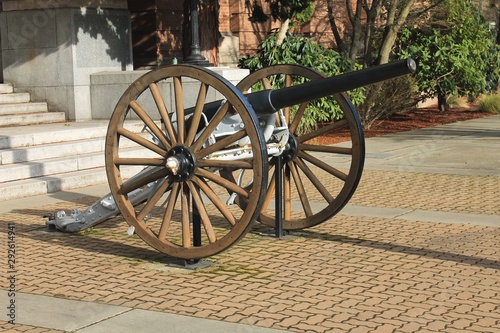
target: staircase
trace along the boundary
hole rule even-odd
[[[107,120],[80,122],[64,122],[64,113],[54,112],[48,112],[46,103],[29,103],[29,94],[20,94],[12,92],[11,86],[3,84],[0,88],[0,200],[6,200],[67,190],[107,182],[104,158],[104,141],[108,124]],[[126,128],[135,132],[140,132],[144,124],[139,121]],[[129,173],[137,171],[128,169]],[[134,147],[130,153],[134,155]]]
[[[30,93],[14,93],[13,85],[7,84],[0,84],[0,127],[7,126],[13,126],[60,122],[65,121],[65,112],[48,112],[47,102],[30,102]]]

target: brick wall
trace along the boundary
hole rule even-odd
[[[260,42],[267,37],[270,31],[275,28],[279,28],[280,24],[270,20],[264,23],[253,23],[248,20],[250,9],[245,6],[245,1],[231,0],[225,0],[221,2],[221,14],[222,12],[222,3],[229,3],[230,22],[229,23],[231,33],[239,36],[239,52],[241,56],[255,53]],[[295,32],[301,33],[307,36],[312,36],[317,37],[318,41],[330,47],[334,47],[335,45],[332,31],[329,24],[326,0],[317,0],[315,5],[316,9],[310,22],[297,28]],[[347,15],[345,11],[345,0],[335,0],[338,4],[338,10],[335,14],[336,17],[343,21],[347,19]],[[227,15],[219,16],[221,26],[226,28],[228,23],[225,20]],[[267,3],[262,1],[263,8],[266,13],[270,12]]]
[[[156,65],[170,61],[172,57],[182,57],[182,36],[183,8],[182,1],[169,1],[149,0],[141,1],[129,0],[128,4],[131,14],[132,34],[134,58],[134,67],[137,69],[158,66]]]
[[[147,0],[143,1],[129,0],[128,4],[132,17],[132,22],[134,57],[134,68],[141,68],[170,63],[173,57],[182,59],[182,27],[184,14],[183,9],[183,1],[175,0]],[[219,53],[231,54],[232,63],[222,62],[226,65],[234,65],[239,57],[255,53],[260,42],[266,38],[272,29],[279,28],[280,24],[271,20],[264,23],[253,23],[249,21],[249,8],[245,6],[245,1],[237,0],[219,0],[219,32],[221,36]],[[316,0],[316,9],[311,22],[297,28],[296,32],[309,36],[314,36],[323,44],[333,47],[335,43],[328,19],[326,0]],[[338,11],[334,16],[346,20],[345,7],[345,0],[336,0],[338,4]],[[203,55],[212,62],[217,61],[214,48],[201,51]],[[264,10],[270,12],[267,3],[263,0]],[[202,44],[206,41],[202,35]]]
[[[226,33],[231,32],[230,27],[230,21],[231,15],[230,10],[230,6],[229,4],[230,0],[219,0],[219,31],[222,33]]]

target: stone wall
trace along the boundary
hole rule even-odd
[[[145,70],[139,71],[119,72],[103,72],[92,74],[90,77],[91,86],[90,87],[91,93],[92,119],[109,119],[118,101],[127,88],[138,78],[149,71]],[[249,74],[249,70],[218,67],[209,67],[209,69],[222,76],[231,83],[235,85]],[[175,99],[173,95],[174,91],[171,78],[160,82],[158,84],[168,110],[175,110]],[[199,90],[199,81],[192,80],[193,85],[190,90],[189,85],[190,79],[183,79],[183,92],[186,107],[194,106]],[[138,101],[141,106],[146,110],[155,110],[157,109],[150,93],[145,93]],[[207,102],[217,99],[221,99],[223,96],[207,96]]]
[[[90,89],[90,74],[101,71],[132,70],[132,62],[129,13],[124,1],[80,1],[85,4],[94,3],[99,8],[65,8],[64,4],[70,1],[54,1],[3,1],[3,11],[0,15],[3,70],[4,80],[14,85],[16,91],[29,91],[34,101],[47,101],[50,111],[65,111],[68,120],[91,120]],[[109,7],[115,6],[120,8],[103,8],[107,2]],[[71,1],[72,6],[78,5],[78,1]]]

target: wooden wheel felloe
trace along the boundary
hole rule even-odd
[[[283,184],[282,192],[283,222],[284,229],[289,230],[308,228],[323,222],[341,210],[352,196],[360,180],[364,162],[364,138],[361,124],[356,111],[345,94],[338,94],[331,97],[343,112],[342,118],[325,126],[299,133],[301,123],[315,101],[306,102],[300,105],[282,110],[290,133],[287,149],[283,155],[284,166],[282,170]],[[296,65],[276,65],[259,70],[251,74],[236,86],[245,92],[263,89],[278,89],[293,85],[297,82],[319,79],[325,77],[318,72],[308,68]],[[269,181],[262,210],[258,220],[267,225],[275,227],[275,189],[274,166],[276,157],[270,158]],[[322,135],[347,129],[351,142],[338,145],[323,145],[320,140]],[[242,206],[247,205],[247,200],[242,199],[237,202]]]
[[[121,213],[127,222],[146,243],[167,255],[184,259],[198,259],[213,255],[228,248],[246,234],[258,214],[264,197],[263,184],[267,184],[268,159],[262,134],[258,127],[258,120],[241,92],[220,76],[211,71],[193,66],[178,65],[163,68],[147,73],[132,84],[125,92],[118,103],[111,118],[107,134],[105,151],[107,175],[112,194]],[[218,174],[223,167],[226,174],[243,170],[246,178],[251,178],[253,182],[231,182]],[[248,205],[244,210],[235,205],[227,206],[223,198],[230,192],[244,198]],[[134,207],[130,199],[139,191],[150,190],[148,198],[143,204]],[[145,129],[141,132],[133,129],[137,122]]]

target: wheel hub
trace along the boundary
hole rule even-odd
[[[299,146],[297,138],[294,134],[290,133],[289,136],[285,149],[282,155],[283,161],[285,163],[287,163],[293,160],[294,160],[298,153],[298,148]]]
[[[178,182],[182,182],[188,180],[193,176],[196,169],[196,162],[194,154],[185,146],[174,146],[167,154],[165,167],[171,171],[174,181]]]

